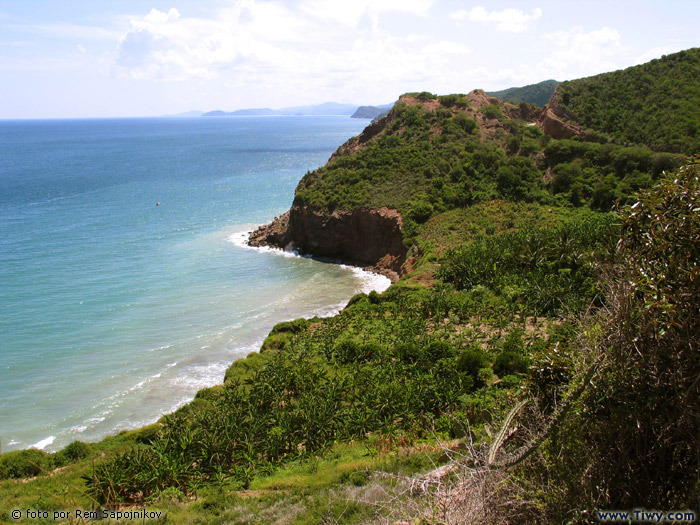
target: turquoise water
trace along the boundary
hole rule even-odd
[[[341,143],[360,132],[366,122],[340,117],[269,117],[214,119],[133,119],[0,122],[0,436],[3,450],[34,446],[53,451],[76,439],[92,441],[121,430],[147,424],[191,399],[198,389],[221,382],[226,368],[233,360],[258,349],[263,337],[276,322],[314,314],[328,315],[338,310],[354,293],[387,286],[386,280],[354,269],[243,246],[244,233],[288,209],[296,184],[305,172],[322,165]]]

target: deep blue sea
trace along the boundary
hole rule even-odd
[[[355,292],[386,288],[386,279],[340,265],[328,264],[271,250],[255,250],[244,246],[245,233],[289,208],[297,182],[308,171],[323,165],[341,143],[360,132],[367,121],[338,117],[227,118],[0,121],[0,438],[3,451],[33,446],[53,451],[77,439],[91,441],[154,421],[191,399],[198,389],[222,382],[225,369],[236,359],[256,350],[271,327],[281,320],[336,313]]]

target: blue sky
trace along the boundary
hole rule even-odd
[[[628,67],[679,50],[700,46],[697,26],[700,21],[700,1],[545,1],[361,0],[347,1],[306,0],[284,1],[254,0],[0,0],[0,119],[147,116],[202,110],[277,107],[332,101],[375,105],[392,101],[405,92],[427,90],[436,93],[468,92],[476,88],[495,90],[551,79],[565,80]]]

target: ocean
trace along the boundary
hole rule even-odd
[[[335,314],[355,292],[386,289],[388,279],[345,266],[326,263],[275,250],[248,248],[245,233],[289,209],[297,182],[308,171],[323,165],[338,146],[361,131],[367,122],[345,117],[247,117],[243,118],[181,118],[0,121],[0,444],[3,451],[32,447],[55,451],[75,440],[95,441],[121,430],[147,425],[192,399],[198,389],[221,383],[226,369],[234,360],[257,350],[272,326],[281,320]]]

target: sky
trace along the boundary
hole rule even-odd
[[[265,107],[276,108],[333,101],[361,105],[376,105],[392,102],[405,92],[466,93],[474,89],[496,90],[554,79],[562,81],[630,67],[679,50],[700,46],[700,1],[605,0],[504,1],[406,0],[0,0],[0,119],[157,116],[197,110],[206,111]]]

